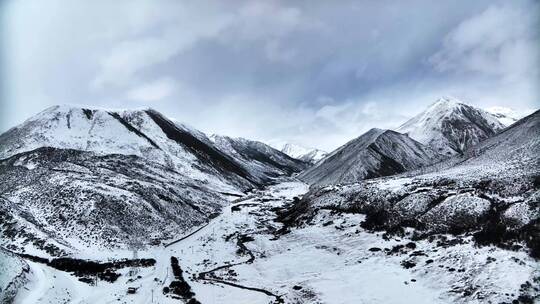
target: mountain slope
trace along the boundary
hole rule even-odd
[[[460,154],[468,148],[494,135],[505,127],[492,115],[482,110],[463,103],[455,99],[445,97],[440,99],[423,112],[401,125],[396,131],[406,134],[421,143],[429,146],[439,153],[449,155]]]
[[[431,163],[438,157],[431,149],[402,134],[390,130],[372,129],[337,149],[313,167],[303,172],[298,178],[311,184],[316,184],[320,185],[357,182],[364,179],[391,175],[418,168]]]
[[[78,150],[50,148],[45,147],[15,155],[0,162],[0,192],[3,202],[0,207],[2,243],[7,242],[9,248],[18,252],[28,252],[43,251],[51,255],[55,255],[98,248],[124,248],[132,243],[147,245],[174,237],[180,232],[189,230],[204,223],[217,214],[227,202],[227,197],[220,192],[238,192],[235,188],[217,183],[194,179],[156,162],[151,162],[138,156],[117,154],[103,155]]]
[[[499,133],[471,147],[461,155],[457,155],[442,162],[413,171],[407,173],[406,175],[418,178],[440,178],[447,177],[466,180],[477,180],[485,178],[491,179],[518,178],[523,175],[532,178],[540,174],[540,122],[540,110],[521,119]]]
[[[319,161],[328,155],[328,153],[324,151],[316,149],[311,150],[311,151],[306,153],[299,157],[299,159],[313,164],[317,163]]]
[[[101,155],[115,154],[134,155],[162,164],[193,178],[212,180],[222,184],[230,184],[242,188],[250,188],[257,184],[241,166],[228,156],[217,150],[203,133],[183,125],[174,123],[154,110],[112,111],[80,108],[68,106],[54,106],[30,118],[21,125],[11,129],[0,136],[0,160],[10,156],[42,147],[53,147],[61,149],[71,149],[91,152]]]
[[[112,111],[55,105],[0,135],[0,229],[3,244],[18,252],[37,252],[52,255],[86,251],[90,248],[127,248],[133,243],[148,245],[172,238],[206,222],[219,213],[232,197],[243,196],[243,192],[260,187],[272,179],[299,171],[306,165],[264,145],[248,141],[232,145],[242,153],[231,153],[222,150],[201,132],[170,120],[155,110]],[[257,166],[251,165],[254,160],[258,160]]]
[[[29,272],[29,267],[26,262],[17,256],[5,250],[0,247],[0,303],[13,303],[19,289],[22,289],[28,280]]]
[[[496,135],[474,146],[465,152],[466,160],[459,166],[474,165],[472,164],[482,165],[492,164],[492,166],[519,166],[519,168],[530,172],[533,167],[540,168],[540,110],[537,111],[513,124],[508,128]]]
[[[317,211],[326,206],[339,210],[353,210],[368,214],[367,224],[379,229],[383,228],[395,231],[398,226],[414,227],[420,230],[417,235],[428,235],[434,233],[452,233],[457,234],[469,230],[476,231],[475,240],[485,245],[493,243],[506,246],[514,241],[526,242],[532,256],[540,257],[540,238],[538,222],[540,218],[539,192],[540,160],[540,111],[536,111],[498,134],[467,150],[463,156],[457,155],[446,161],[402,174],[374,179],[360,183],[312,190],[306,195],[304,200],[291,209],[284,217],[288,221],[304,220],[313,217]]]
[[[293,226],[302,229],[329,226],[335,231],[355,227],[350,233],[359,233],[360,227],[382,235],[381,245],[368,249],[384,256],[399,256],[403,267],[413,270],[414,275],[422,277],[425,273],[433,282],[447,281],[449,297],[458,297],[453,301],[462,303],[477,302],[481,294],[481,302],[504,303],[535,303],[540,297],[538,282],[528,283],[538,276],[538,261],[540,254],[540,113],[539,110],[501,132],[466,150],[464,155],[456,155],[446,161],[412,172],[345,185],[336,185],[320,188],[312,187],[309,192],[281,213],[279,218],[290,231],[294,231]],[[351,216],[361,216],[363,220],[358,226],[351,225]],[[481,271],[487,271],[491,267],[501,267],[499,271],[487,275]],[[402,244],[395,246],[387,244],[397,239]],[[518,272],[523,275],[519,278],[507,276]],[[474,291],[470,291],[471,282],[475,282]],[[527,262],[505,263],[518,260]],[[518,271],[519,266],[529,265]],[[501,292],[505,288],[513,291]]]
[[[216,135],[212,135],[211,139],[219,149],[242,164],[250,174],[263,182],[267,182],[279,176],[288,175],[299,172],[306,168],[309,164],[308,163],[291,157],[263,143],[240,138],[233,138],[225,136]]]

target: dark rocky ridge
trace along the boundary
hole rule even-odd
[[[371,129],[371,130],[334,151],[313,167],[306,170],[299,175],[300,179],[310,184],[321,185],[358,182],[365,179],[387,176],[422,167],[432,163],[438,160],[438,155],[429,148],[404,135],[391,130]]]
[[[145,111],[149,116],[161,129],[165,133],[167,137],[186,147],[203,162],[209,163],[219,170],[223,173],[231,174],[231,172],[240,176],[251,182],[255,183],[247,171],[232,159],[217,149],[203,142],[199,139],[188,132],[179,128],[172,122],[159,113],[153,110]]]
[[[217,148],[237,161],[252,175],[257,177],[257,179],[267,183],[278,176],[289,175],[300,172],[310,166],[311,164],[291,157],[280,151],[260,142],[239,138],[233,138],[225,136],[212,135],[212,139]]]

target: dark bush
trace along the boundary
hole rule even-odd
[[[367,230],[384,230],[388,221],[389,217],[389,215],[387,211],[381,209],[381,210],[372,211],[367,213],[366,216],[365,220],[360,224],[361,227]]]
[[[155,265],[155,259],[146,259],[122,260],[110,262],[99,262],[79,259],[67,258],[56,258],[51,260],[35,256],[25,254],[21,254],[20,256],[35,262],[42,263],[61,271],[70,272],[79,277],[84,278],[81,281],[88,283],[92,283],[94,279],[86,279],[89,277],[96,276],[100,279],[109,282],[115,282],[121,275],[115,272],[114,270],[128,267],[149,267]]]
[[[415,249],[417,247],[416,244],[417,243],[411,242],[410,242],[405,245],[405,246],[410,249]]]
[[[404,268],[408,269],[416,266],[416,264],[415,263],[410,261],[405,260],[401,262],[401,264]]]

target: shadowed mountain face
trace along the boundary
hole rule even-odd
[[[134,155],[165,165],[188,176],[217,180],[221,183],[244,189],[260,186],[269,179],[264,177],[264,172],[257,172],[253,170],[276,170],[272,177],[299,171],[304,165],[287,157],[272,157],[264,153],[276,153],[271,149],[260,149],[247,155],[247,149],[243,154],[241,160],[220,150],[204,133],[182,124],[173,122],[155,110],[111,111],[78,108],[66,106],[54,106],[29,119],[21,125],[11,129],[0,136],[0,159],[42,147],[53,147],[61,149],[71,149],[92,152],[101,155],[113,154]],[[265,168],[248,168],[246,161],[265,159]],[[251,142],[252,147],[265,145],[257,142]]]
[[[165,133],[168,138],[183,146],[200,160],[201,163],[211,164],[216,168],[223,173],[233,173],[246,179],[247,180],[251,181],[251,177],[247,171],[231,158],[221,152],[208,142],[204,142],[189,132],[188,130],[180,128],[172,122],[159,113],[153,110],[146,111],[146,113],[161,129]]]
[[[494,135],[505,127],[496,117],[483,110],[473,107],[450,98],[441,98],[426,110],[408,121],[398,128],[397,131],[408,135],[421,143],[429,146],[439,153],[447,155],[459,154],[480,142]]]
[[[302,170],[306,165],[260,143],[251,141],[232,143],[238,154],[222,150],[203,133],[184,125],[172,121],[154,110],[124,111],[110,111],[61,106],[56,106],[42,112],[0,136],[0,192],[3,202],[1,210],[3,240],[10,240],[11,248],[22,252],[28,245],[57,255],[79,249],[92,244],[104,247],[125,247],[128,242],[145,243],[173,238],[177,234],[204,223],[220,212],[221,208],[232,198],[227,195],[239,196],[249,189],[262,187],[276,179]]]
[[[308,167],[311,163],[290,157],[290,156],[263,143],[240,138],[233,138],[225,136],[212,135],[211,138],[216,146],[222,151],[242,164],[252,176],[263,181],[267,182],[278,176],[285,175],[289,175],[299,172]]]
[[[390,130],[372,129],[371,130],[334,151],[313,167],[303,172],[298,178],[311,184],[323,185],[356,182],[366,179],[391,175],[418,168],[430,164],[439,156],[429,148],[419,143],[407,136]]]

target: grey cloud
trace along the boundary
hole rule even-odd
[[[242,136],[263,140],[290,140],[311,146],[332,149],[372,127],[392,127],[414,114],[441,95],[452,95],[481,106],[503,105],[520,108],[534,108],[538,101],[539,39],[538,35],[539,5],[534,1],[436,1],[416,0],[404,2],[388,1],[344,1],[339,4],[329,1],[227,1],[91,1],[30,0],[5,2],[3,9],[3,75],[5,114],[0,130],[4,130],[44,107],[59,103],[74,103],[118,108],[150,106],[208,132]]]

